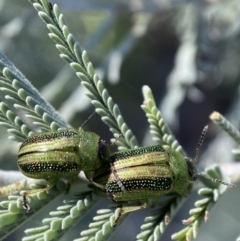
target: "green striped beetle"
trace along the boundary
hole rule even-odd
[[[91,172],[95,170],[109,158],[110,152],[110,147],[105,141],[101,140],[99,136],[92,132],[87,132],[82,129],[76,129],[71,128],[63,130],[48,132],[38,133],[26,139],[20,147],[18,154],[18,165],[20,170],[25,176],[36,179],[45,179],[49,182],[46,188],[38,190],[31,190],[24,194],[23,201],[23,207],[28,210],[31,208],[27,205],[27,195],[36,192],[49,190],[54,186],[60,177],[72,179],[78,175],[81,170],[83,170],[88,178],[91,176]]]
[[[193,159],[185,157],[180,153],[173,150],[168,146],[162,146],[158,145],[140,148],[127,151],[123,151],[112,154],[109,159],[112,163],[122,184],[125,188],[126,192],[122,192],[119,185],[116,180],[109,163],[106,163],[94,172],[92,181],[99,193],[115,202],[135,201],[139,200],[142,205],[122,208],[121,212],[115,223],[116,223],[122,214],[133,211],[138,209],[147,207],[148,199],[156,200],[161,196],[168,194],[173,188],[180,196],[187,196],[189,183],[192,181],[196,181],[198,176],[202,176],[214,182],[220,183],[229,187],[234,187],[234,184],[228,183],[209,177],[202,173],[198,173],[196,167],[196,162],[198,158],[198,154],[208,127],[206,126],[203,131],[196,150],[196,157]]]

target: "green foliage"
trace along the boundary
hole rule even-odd
[[[125,122],[118,107],[115,103],[95,71],[86,51],[82,51],[80,45],[71,33],[62,14],[55,3],[52,7],[47,0],[30,0],[50,32],[49,36],[55,43],[56,47],[60,53],[60,57],[69,64],[88,91],[87,95],[95,107],[96,112],[101,116],[102,121],[108,125],[115,139],[122,135],[116,144],[120,150],[138,147],[137,140]],[[28,136],[37,131],[55,130],[69,126],[54,109],[10,61],[1,53],[0,58],[0,86],[2,101],[0,105],[0,124],[7,128],[11,135],[11,139],[21,142]],[[49,213],[50,217],[42,220],[43,226],[29,228],[25,231],[26,237],[22,240],[57,240],[67,232],[74,225],[96,204],[99,199],[92,190],[74,198],[64,201],[65,205],[59,205],[56,210]],[[22,206],[22,195],[9,195],[8,199],[0,202],[0,238],[6,237],[25,221],[30,219],[34,213],[40,214],[39,210],[65,191],[66,185],[60,181],[58,185],[48,193],[37,193],[31,196],[30,201],[32,208],[31,213],[26,213]],[[172,235],[173,240],[191,240],[196,237],[203,221],[207,219],[210,209],[226,189],[219,184],[203,181],[206,187],[198,191],[203,198],[195,202],[196,209],[189,210],[191,217],[183,222],[187,227]],[[137,240],[158,240],[174,216],[182,200],[173,193],[167,196],[167,201],[160,200],[158,207],[145,218],[145,222],[141,227],[142,232],[137,235]],[[144,101],[142,108],[145,112],[150,124],[150,132],[158,143],[170,145],[175,150],[183,153],[182,148],[172,134],[157,107],[150,88],[144,85],[143,90]],[[112,226],[120,209],[116,205],[112,208],[98,210],[93,222],[89,224],[89,229],[80,232],[82,237],[74,240],[103,240],[108,238],[113,231]],[[37,189],[43,185],[39,183],[30,185],[33,181],[27,179],[2,188],[0,192],[1,196],[9,194],[14,190],[20,191],[30,188]],[[236,129],[230,128],[227,121],[215,121],[239,142],[239,134]],[[212,168],[207,174],[214,178],[223,179],[218,168]]]
[[[144,86],[143,89],[144,103],[141,107],[145,112],[148,119],[148,121],[150,125],[150,132],[153,136],[153,139],[159,143],[159,144],[163,145],[163,144],[171,146],[172,149],[183,154],[182,148],[172,134],[169,128],[165,122],[159,110],[157,109],[154,98],[152,94],[151,90],[148,86]]]

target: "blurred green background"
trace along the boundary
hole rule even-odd
[[[239,100],[240,34],[240,2],[231,0],[227,1],[214,0],[196,1],[173,1],[155,0],[143,1],[139,0],[131,1],[102,1],[58,0],[51,3],[57,3],[64,14],[71,31],[83,49],[87,50],[89,57],[111,95],[119,106],[126,121],[139,141],[140,145],[149,145],[154,143],[148,133],[149,128],[146,117],[140,107],[143,100],[141,91],[142,85],[149,85],[152,90],[164,118],[189,156],[194,156],[196,145],[202,129],[207,124],[211,125],[203,147],[206,151],[199,162],[200,167],[209,166],[217,162],[230,162],[234,159],[231,153],[234,143],[225,133],[217,134],[221,131],[210,122],[208,117],[212,111],[217,111],[224,115],[238,128],[240,104]],[[23,73],[43,95],[60,113],[71,125],[77,128],[95,111],[84,94],[85,91],[69,66],[61,59],[54,45],[47,35],[48,31],[29,2],[24,0],[1,0],[0,5],[0,49]],[[17,169],[16,158],[18,147],[16,143],[7,140],[7,131],[1,127],[0,152],[0,161],[1,169],[8,170]],[[104,139],[110,142],[111,134],[106,125],[101,122],[99,117],[96,113],[84,126],[84,130],[90,130],[99,134]],[[239,233],[235,226],[239,224],[239,219],[232,218],[228,225],[236,228],[228,232],[228,239],[220,233],[219,237],[215,234],[209,240],[235,240]],[[231,206],[240,199],[239,195],[235,198],[222,203],[221,212],[227,206]],[[216,228],[226,224],[223,220],[227,217],[217,218],[210,222],[217,223]],[[178,217],[179,227],[168,231],[163,240],[168,240],[171,233],[183,227]],[[141,214],[140,220],[144,220],[144,211],[134,214],[134,218]],[[193,206],[194,195],[188,201],[188,205]],[[187,208],[182,210],[184,218],[188,216]],[[228,191],[236,196],[236,191]]]

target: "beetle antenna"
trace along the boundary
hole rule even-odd
[[[197,162],[200,150],[200,149],[202,145],[208,129],[208,126],[206,125],[203,130],[201,134],[200,138],[198,142],[198,144],[196,148],[196,154],[195,158],[191,161],[191,158],[190,160],[187,158],[185,159],[191,162],[195,163]],[[204,178],[212,181],[213,182],[217,183],[230,187],[236,187],[236,185],[231,183],[225,182],[218,179],[213,178],[203,173],[198,173],[195,171],[194,171],[193,175],[195,178],[196,181],[196,176],[200,176],[204,177]]]
[[[88,121],[90,118],[91,120],[91,118],[96,112],[95,110],[82,124],[80,128],[85,125]]]
[[[203,173],[197,173],[198,176],[201,176],[207,179],[212,181],[213,182],[225,185],[229,187],[236,187],[236,185],[234,184],[225,182],[218,179],[212,178],[207,175]]]
[[[196,154],[194,159],[193,162],[196,163],[198,159],[201,146],[202,146],[204,139],[208,129],[208,126],[206,125],[203,130],[201,134],[200,139],[199,138],[198,144],[196,148]]]
[[[120,134],[110,145],[111,147],[115,145],[115,144],[123,135],[124,134]]]

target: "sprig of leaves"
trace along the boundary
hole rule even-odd
[[[148,121],[150,125],[150,132],[153,136],[153,140],[157,141],[159,144],[163,144],[168,145],[174,150],[183,154],[183,150],[181,146],[173,135],[167,124],[164,120],[161,114],[156,105],[151,89],[147,86],[143,86],[142,90],[144,99],[144,101],[143,105],[141,105],[142,108],[145,112],[148,119]]]
[[[37,10],[40,17],[47,25],[47,27],[50,31],[49,36],[56,44],[56,48],[61,52],[60,57],[67,61],[76,73],[77,76],[81,79],[81,83],[89,90],[88,96],[95,107],[97,112],[105,123],[110,127],[110,130],[117,139],[120,135],[124,136],[118,140],[117,144],[120,149],[133,148],[137,146],[137,141],[132,132],[125,122],[117,105],[113,101],[112,97],[111,97],[96,73],[91,62],[88,59],[87,52],[81,50],[79,43],[74,38],[72,34],[70,33],[63,15],[59,10],[57,4],[51,5],[45,0],[31,0],[31,2],[36,10]]]
[[[171,236],[173,240],[181,241],[184,240],[191,241],[196,238],[199,230],[200,224],[204,221],[208,221],[209,215],[210,210],[216,201],[217,202],[221,195],[227,190],[227,186],[221,185],[217,183],[214,183],[202,178],[202,181],[205,183],[206,187],[200,189],[198,192],[199,195],[203,196],[203,198],[195,202],[195,208],[191,209],[189,212],[191,216],[191,217],[185,220],[183,220],[183,224],[187,225],[187,227],[174,234]],[[206,174],[211,177],[217,179],[221,180],[222,178],[221,172],[219,168],[220,167],[215,166],[206,170]]]

